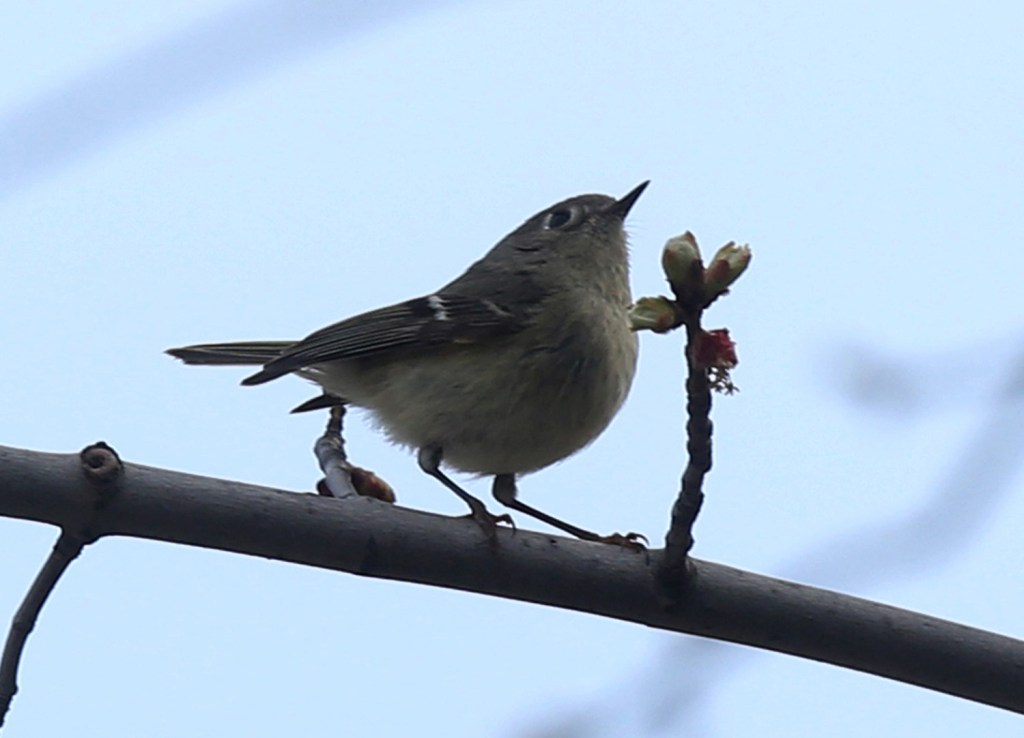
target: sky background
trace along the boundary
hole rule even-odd
[[[707,316],[708,327],[728,326],[739,346],[738,395],[715,399],[715,459],[694,552],[697,557],[847,592],[1010,635],[1022,636],[1024,386],[1020,233],[1024,230],[1024,4],[1008,2],[404,2],[39,1],[0,8],[0,333],[8,360],[0,362],[0,444],[69,453],[102,438],[132,462],[308,492],[319,476],[310,450],[323,418],[286,414],[310,392],[299,379],[240,389],[240,370],[187,368],[161,353],[167,347],[210,340],[298,337],[352,313],[433,291],[530,215],[560,199],[589,191],[621,196],[645,178],[653,182],[629,215],[635,295],[665,292],[658,256],[666,238],[691,229],[709,253],[729,239],[752,244],[752,269]],[[555,609],[147,541],[108,538],[88,548],[59,585],[29,641],[4,736],[446,735],[450,738],[589,736],[1020,736],[1020,718],[1001,711],[837,668]],[[642,532],[660,546],[682,466],[682,335],[642,335],[639,371],[628,404],[593,447],[520,483],[522,500],[592,530]],[[419,471],[413,457],[352,418],[346,431],[353,459],[386,477],[405,506],[461,515],[461,502]],[[11,616],[57,534],[45,526],[0,518],[0,619]],[[486,498],[488,483],[467,482]]]

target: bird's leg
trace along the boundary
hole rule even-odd
[[[492,493],[496,500],[507,507],[531,516],[582,540],[617,545],[637,550],[645,549],[640,540],[646,541],[645,537],[638,533],[600,535],[565,522],[548,514],[538,510],[518,500],[514,474],[497,474],[494,480]]]
[[[442,457],[442,448],[434,446],[420,448],[417,458],[420,468],[425,472],[439,481],[463,500],[470,508],[470,517],[480,526],[490,539],[494,539],[496,535],[497,523],[505,522],[515,527],[512,519],[508,514],[494,515],[487,510],[484,503],[464,490],[440,470],[440,465]]]

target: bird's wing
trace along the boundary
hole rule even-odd
[[[252,385],[266,382],[290,372],[319,363],[378,355],[393,351],[427,349],[447,344],[469,344],[519,331],[525,322],[523,317],[489,299],[442,292],[361,314],[323,328],[287,348],[278,356],[267,363],[262,371],[243,380],[243,384]]]

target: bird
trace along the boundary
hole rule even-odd
[[[416,450],[419,467],[461,498],[470,507],[470,515],[492,539],[498,522],[511,522],[509,515],[496,515],[447,475],[444,468],[493,478],[492,495],[501,504],[583,540],[629,545],[642,537],[635,534],[602,536],[564,521],[519,500],[517,478],[559,462],[591,443],[607,426],[624,403],[635,374],[639,343],[627,317],[631,300],[625,218],[650,182],[646,180],[619,199],[599,194],[579,195],[559,202],[533,215],[451,282],[432,293],[335,322],[297,341],[253,341],[199,344],[166,350],[188,365],[255,365],[261,368],[240,382],[250,387],[293,373],[320,386],[322,393],[292,410],[297,413],[340,405],[364,408],[391,441]]]

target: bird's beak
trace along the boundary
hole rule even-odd
[[[643,182],[621,198],[610,205],[605,212],[619,217],[625,219],[629,211],[650,182],[649,180]]]

